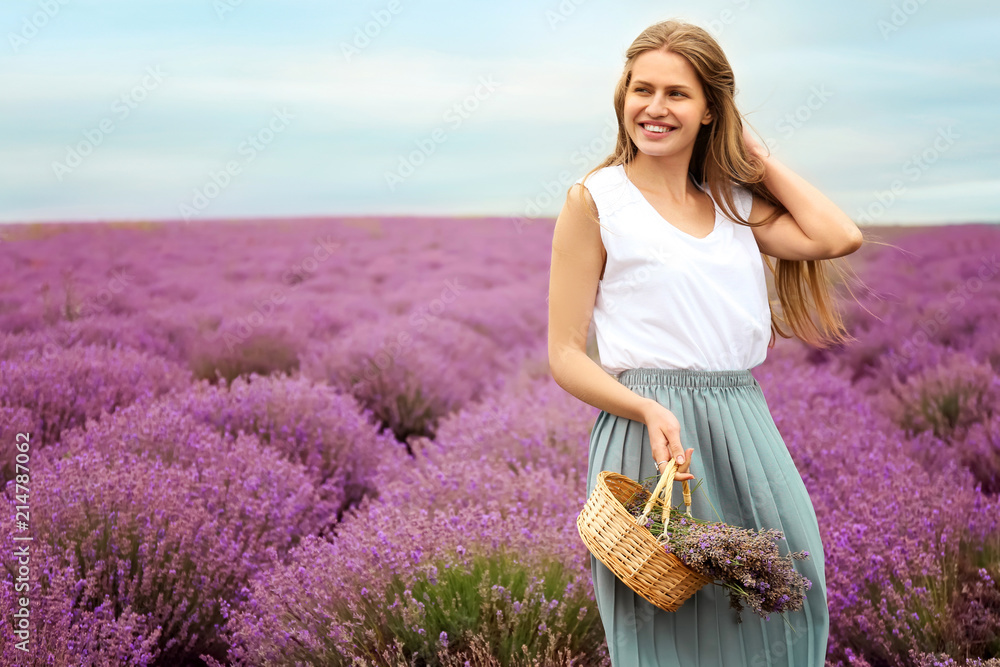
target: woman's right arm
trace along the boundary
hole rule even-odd
[[[677,480],[692,479],[687,470],[690,464],[690,453],[686,459],[680,441],[679,424],[673,414],[653,399],[641,397],[604,371],[586,352],[586,344],[600,277],[605,263],[606,254],[601,237],[596,207],[588,190],[576,183],[571,189],[555,224],[552,248],[548,305],[548,353],[550,373],[557,384],[572,395],[600,410],[646,424],[649,428],[652,451],[658,462],[678,456],[681,472],[676,476]]]

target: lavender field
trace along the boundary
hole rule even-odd
[[[548,375],[545,328],[552,221],[517,226],[505,219],[358,219],[258,223],[8,226],[0,247],[0,474],[4,483],[0,601],[0,667],[27,665],[280,665],[609,666],[591,583],[589,554],[577,534],[576,517],[585,501],[588,436],[598,411],[563,391]],[[824,542],[831,623],[828,666],[915,667],[1000,664],[1000,228],[969,225],[866,233],[890,240],[891,245],[868,244],[849,261],[863,280],[843,308],[854,343],[822,351],[781,339],[754,372],[816,507]]]

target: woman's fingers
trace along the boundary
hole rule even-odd
[[[693,448],[688,448],[685,453],[685,460],[683,464],[678,466],[678,472],[686,473],[689,470],[694,450]]]
[[[685,461],[683,465],[679,465],[677,474],[675,476],[675,480],[682,481],[694,479],[694,475],[689,473],[689,470],[694,450],[693,448],[688,448],[685,453]]]
[[[694,450],[693,448],[689,448],[684,452],[685,462],[677,466],[677,470],[675,474],[675,481],[680,481],[691,480],[695,478],[689,471],[691,460]],[[662,474],[667,468],[668,461],[678,458],[669,448],[670,456],[655,461],[661,465],[656,466],[658,474]],[[654,459],[656,458],[654,453]]]
[[[663,410],[666,414],[666,421],[657,423],[659,419],[651,419],[652,428],[648,429],[654,461],[657,465],[657,473],[662,474],[666,468],[664,461],[676,460],[677,470],[675,477],[676,482],[694,479],[694,475],[689,473],[690,459],[694,451],[692,447],[685,451],[681,443],[680,424],[669,411]]]
[[[677,432],[668,436],[668,443],[667,443],[671,458],[676,460],[678,467],[683,466],[686,462],[685,457],[685,453],[680,441],[679,429]]]

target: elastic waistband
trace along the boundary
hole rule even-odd
[[[616,377],[620,383],[626,386],[661,385],[685,387],[730,387],[754,385],[756,381],[749,369],[713,371],[686,369],[646,368],[632,368],[619,373]]]

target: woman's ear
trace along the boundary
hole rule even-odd
[[[713,120],[711,112],[711,110],[706,110],[706,111],[703,117],[702,123],[703,125],[707,125],[709,123]]]

